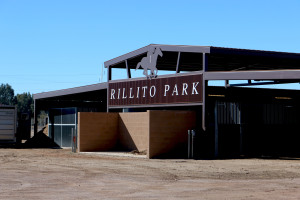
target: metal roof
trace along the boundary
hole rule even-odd
[[[136,50],[128,53],[107,61],[104,64],[105,67],[111,66],[113,67],[122,68],[118,64],[125,61],[129,59],[133,61],[135,57],[139,57],[149,51],[151,48],[158,47],[163,51],[168,52],[194,53],[207,53],[215,56],[209,59],[213,61],[212,65],[215,65],[214,61],[218,61],[223,60],[224,56],[228,55],[233,56],[250,56],[251,58],[255,58],[260,57],[258,58],[266,57],[264,58],[295,59],[300,60],[300,53],[293,53],[273,51],[254,50],[250,49],[229,48],[225,47],[203,46],[179,45],[167,45],[155,44],[151,44]],[[223,55],[222,60],[220,55]]]
[[[203,59],[202,55],[204,52],[207,56],[207,66],[204,71],[204,79],[207,80],[263,80],[293,80],[298,83],[300,79],[300,53],[294,53],[271,51],[231,48],[208,46],[173,45],[151,44],[144,47],[107,61],[104,63],[105,67],[120,68],[136,69],[137,63],[153,48],[158,47],[163,51],[164,56],[159,58],[157,62],[157,68],[160,70],[176,70],[176,65],[180,66],[182,71],[191,72],[196,73],[194,72],[203,70]],[[91,85],[67,89],[34,94],[33,99],[40,99],[81,93],[98,90],[107,89],[109,83],[105,82]]]
[[[87,92],[99,90],[107,89],[107,82],[103,83],[101,83],[90,85],[78,87],[66,89],[53,91],[40,93],[34,94],[33,93],[33,98],[34,100],[39,99],[55,97],[60,96],[69,95],[74,94]]]
[[[17,106],[9,105],[0,104],[0,108],[15,108]]]

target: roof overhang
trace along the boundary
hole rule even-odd
[[[106,81],[105,83],[101,83],[90,85],[79,87],[72,88],[60,90],[53,91],[40,93],[34,94],[33,93],[33,98],[34,100],[48,98],[60,96],[63,96],[68,95],[81,93],[94,91],[98,90],[102,90],[107,89],[108,85],[108,84]]]

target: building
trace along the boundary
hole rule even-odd
[[[152,44],[103,63],[108,71],[107,82],[70,89],[34,94],[35,106],[35,122],[39,112],[46,109],[49,114],[49,135],[61,146],[70,146],[72,139],[72,129],[78,140],[78,151],[88,151],[135,150],[146,152],[149,158],[158,157],[186,157],[188,146],[188,130],[195,129],[196,133],[193,149],[195,157],[204,157],[267,156],[294,156],[300,154],[300,146],[296,143],[300,139],[298,126],[300,119],[299,114],[299,90],[282,90],[250,88],[240,87],[258,85],[292,83],[300,83],[300,53],[292,53],[200,46],[160,45]],[[225,86],[219,87],[208,86],[208,81],[223,80]],[[114,80],[114,73],[118,73],[123,70],[124,79]],[[233,80],[243,80],[247,83],[237,84],[229,84]],[[140,71],[140,77],[133,77],[135,70]],[[158,75],[161,71],[165,75]]]

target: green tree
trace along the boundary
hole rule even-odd
[[[6,83],[7,84],[1,84],[0,87],[0,104],[9,105],[13,105],[15,104],[15,100],[14,91],[10,85]]]
[[[18,95],[14,96],[14,91],[12,87],[8,84],[7,83],[5,84],[1,84],[0,87],[0,104],[9,105],[17,105],[18,112],[20,113],[24,113],[33,114],[34,107],[33,102],[34,102],[33,99],[32,95],[28,92],[27,93],[17,94]]]
[[[26,113],[33,114],[33,109],[34,111],[33,104],[33,99],[32,95],[28,92],[29,93],[24,92],[26,93],[18,94],[16,96],[17,106],[19,114],[20,113]]]

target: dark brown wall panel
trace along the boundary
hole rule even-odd
[[[169,104],[194,103],[202,103],[203,98],[202,83],[202,74],[196,74],[198,75],[193,75],[170,77],[130,81],[109,83],[109,107],[119,106],[142,105]]]

